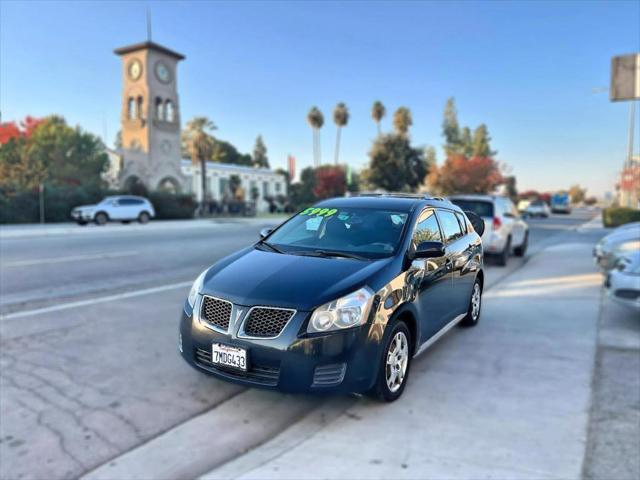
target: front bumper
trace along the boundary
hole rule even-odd
[[[76,211],[72,211],[70,216],[73,220],[78,221],[90,221],[94,218],[91,212]]]
[[[297,312],[277,338],[269,339],[243,338],[238,336],[242,317],[232,323],[227,334],[213,330],[186,306],[182,313],[180,323],[181,353],[186,362],[198,370],[228,381],[248,386],[298,393],[309,392],[345,393],[369,391],[373,386],[379,366],[382,337],[380,327],[369,323],[352,329],[319,335],[309,336],[304,331],[311,312]],[[220,367],[211,363],[211,343],[220,343],[247,349],[248,368],[246,372]],[[195,311],[200,307],[197,301]]]

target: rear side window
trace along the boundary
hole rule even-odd
[[[433,210],[428,210],[422,214],[415,228],[412,241],[414,246],[415,247],[421,243],[427,241],[437,241],[442,242],[443,240],[435,214]]]
[[[453,241],[463,236],[463,233],[457,218],[453,212],[446,210],[438,210],[437,214],[441,224],[446,241],[449,242]]]
[[[470,211],[481,217],[494,217],[494,207],[493,202],[481,200],[471,200],[455,199],[451,199],[451,202],[459,207],[464,211]]]
[[[469,231],[469,227],[466,221],[466,219],[464,215],[460,213],[456,212],[455,213],[455,214],[458,220],[463,233],[468,233]]]

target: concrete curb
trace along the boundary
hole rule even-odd
[[[301,418],[319,404],[316,398],[299,396],[283,398],[282,394],[260,390],[247,390],[215,408],[182,424],[117,458],[83,475],[80,479],[87,480],[137,479],[157,479],[196,478],[219,465],[240,456],[270,439]]]

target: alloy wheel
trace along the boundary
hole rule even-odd
[[[404,332],[400,331],[394,337],[388,349],[386,365],[386,378],[387,386],[390,392],[394,393],[398,391],[402,385],[406,374],[409,358],[409,351],[408,340]]]
[[[471,317],[474,322],[478,319],[480,311],[481,303],[481,296],[480,285],[477,283],[475,283],[473,289],[471,301]]]

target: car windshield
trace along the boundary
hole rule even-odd
[[[531,206],[541,207],[544,206],[544,202],[539,200],[531,203]]]
[[[481,217],[493,217],[494,213],[494,207],[492,202],[488,201],[478,200],[456,199],[451,199],[451,202],[459,207],[464,211],[470,211]]]
[[[355,257],[380,258],[392,255],[396,250],[409,214],[405,212],[360,208],[311,207],[301,212],[277,230],[266,239],[269,245],[275,246],[284,253],[297,254],[320,254],[328,256],[343,256],[341,254],[351,254]]]

